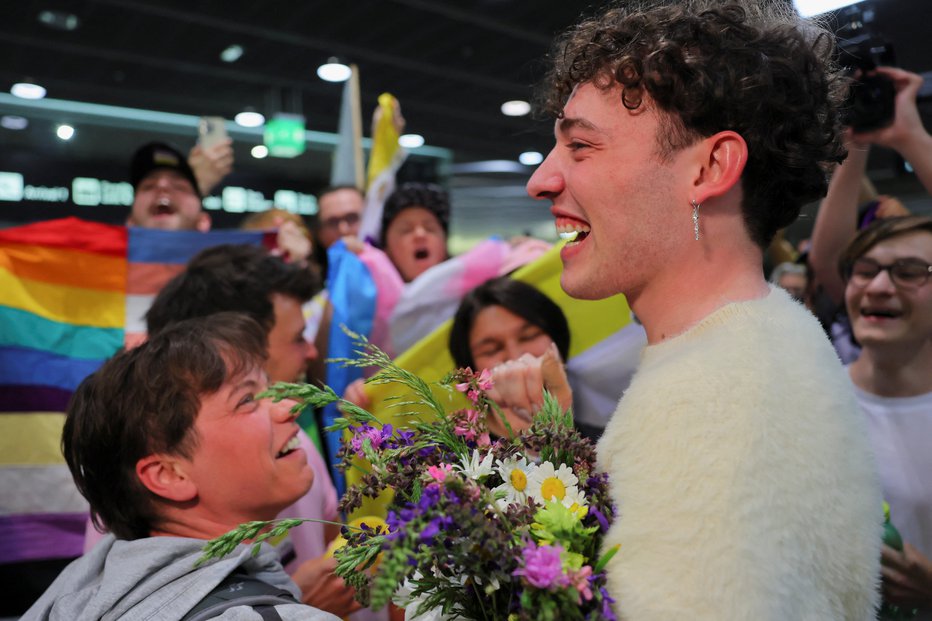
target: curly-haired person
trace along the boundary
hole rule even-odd
[[[562,287],[574,297],[592,299],[624,293],[649,336],[638,370],[599,443],[600,466],[609,473],[619,517],[607,534],[606,546],[622,545],[606,569],[617,614],[626,620],[873,619],[879,571],[881,502],[876,471],[851,385],[816,319],[782,290],[768,285],[762,273],[762,252],[777,230],[795,220],[802,204],[825,194],[827,167],[845,158],[835,112],[845,87],[832,65],[833,41],[829,34],[772,0],[683,0],[675,2],[631,2],[580,23],[557,42],[542,103],[555,118],[556,145],[527,184],[531,196],[551,201],[558,231],[576,235],[562,250]]]

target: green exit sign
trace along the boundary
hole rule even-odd
[[[300,115],[278,114],[265,124],[264,137],[264,143],[269,150],[269,155],[277,157],[292,158],[305,152],[305,118]]]

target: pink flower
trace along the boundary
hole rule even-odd
[[[478,378],[478,386],[481,390],[486,391],[490,390],[493,386],[492,378],[491,373],[488,369],[484,369],[480,374]]]
[[[491,445],[490,435],[487,431],[478,436],[477,445],[480,447],[486,447]]]
[[[464,393],[468,391],[471,385],[467,382],[463,382],[465,383],[460,383],[455,385],[455,387],[459,392],[463,392]]]
[[[468,440],[472,440],[476,438],[477,434],[479,418],[479,412],[471,409],[466,409],[458,412],[454,419],[456,423],[453,431],[458,435],[464,437]]]
[[[428,474],[435,480],[440,483],[444,482],[447,476],[452,470],[452,465],[442,463],[437,466],[430,466],[428,469]]]
[[[470,390],[467,392],[467,396],[474,404],[478,402],[479,398],[479,392],[476,390]]]
[[[576,572],[571,572],[570,577],[571,584],[578,590],[583,600],[587,601],[591,599],[593,595],[590,586],[590,579],[592,572],[592,566],[586,565]]]
[[[569,578],[563,572],[561,558],[562,546],[543,545],[539,547],[532,541],[528,541],[523,549],[523,566],[513,572],[513,575],[522,576],[531,586],[541,589],[549,589],[555,587],[564,587],[570,584]]]

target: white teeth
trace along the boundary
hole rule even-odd
[[[579,224],[557,224],[556,227],[559,237],[569,243],[575,242],[583,234],[588,234],[590,231],[590,227]]]
[[[300,447],[300,442],[299,437],[295,434],[277,455],[281,456],[285,454]]]

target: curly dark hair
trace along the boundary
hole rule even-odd
[[[846,155],[840,136],[838,112],[848,84],[834,65],[834,36],[815,24],[800,19],[786,3],[769,0],[648,0],[610,9],[599,17],[584,20],[559,38],[552,53],[553,65],[539,94],[539,103],[545,113],[558,119],[575,86],[589,81],[603,90],[621,85],[621,102],[627,109],[638,109],[647,97],[661,114],[657,141],[658,155],[665,160],[678,150],[723,130],[732,130],[744,137],[749,153],[742,179],[744,220],[752,240],[764,248],[778,230],[794,221],[802,205],[825,195],[830,164],[842,161]]]
[[[118,538],[130,540],[147,537],[160,522],[159,499],[143,485],[136,473],[137,460],[155,453],[167,453],[191,458],[199,440],[194,427],[203,397],[217,392],[224,383],[264,364],[266,345],[265,330],[252,319],[240,313],[224,313],[214,316],[182,321],[154,336],[139,347],[117,354],[81,383],[71,399],[62,435],[62,451],[78,489],[90,504],[94,524],[115,534]]]
[[[409,182],[398,187],[385,201],[381,226],[381,238],[383,246],[386,238],[386,232],[391,222],[404,210],[411,207],[420,207],[428,210],[436,216],[445,233],[448,232],[450,213],[451,208],[449,195],[440,185],[416,182]]]

